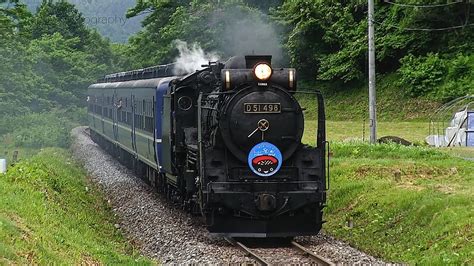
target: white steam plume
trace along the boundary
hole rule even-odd
[[[179,56],[175,60],[176,64],[174,69],[175,75],[181,75],[194,72],[194,71],[202,69],[202,65],[207,64],[211,61],[216,61],[220,58],[214,53],[205,53],[201,47],[197,43],[193,43],[190,47],[186,42],[179,40],[175,40],[173,43],[179,51]]]

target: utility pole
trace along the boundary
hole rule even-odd
[[[374,0],[368,0],[368,35],[369,63],[368,61],[369,69],[369,111],[370,133],[370,143],[375,143],[377,138],[376,134],[377,130],[376,111],[376,87],[375,64],[375,56],[374,17]]]

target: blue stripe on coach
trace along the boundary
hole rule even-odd
[[[162,122],[163,108],[164,105],[163,100],[163,96],[167,93],[169,86],[170,79],[164,79],[157,87],[156,92],[156,96],[155,117],[156,121],[155,122],[155,135],[157,139],[161,139],[162,140]],[[160,165],[159,173],[164,171],[161,169],[162,155],[162,141],[160,142],[158,144],[155,140],[155,145],[156,145],[155,149],[157,152],[157,159],[158,161],[157,164]]]

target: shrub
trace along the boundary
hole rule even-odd
[[[446,62],[436,54],[431,53],[426,56],[415,57],[411,53],[400,60],[402,65],[398,71],[401,76],[401,85],[406,87],[406,92],[413,97],[422,96],[434,91],[435,87],[441,83],[447,72]]]
[[[467,56],[459,53],[456,57],[448,61],[447,65],[448,67],[448,71],[446,81],[437,91],[435,97],[444,101],[448,101],[465,95],[474,93],[474,56]]]

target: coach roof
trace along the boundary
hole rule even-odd
[[[163,82],[169,82],[177,78],[179,78],[175,76],[171,77],[157,78],[150,79],[134,80],[118,82],[102,83],[96,83],[89,86],[88,89],[104,89],[127,88],[153,88],[157,87]]]

